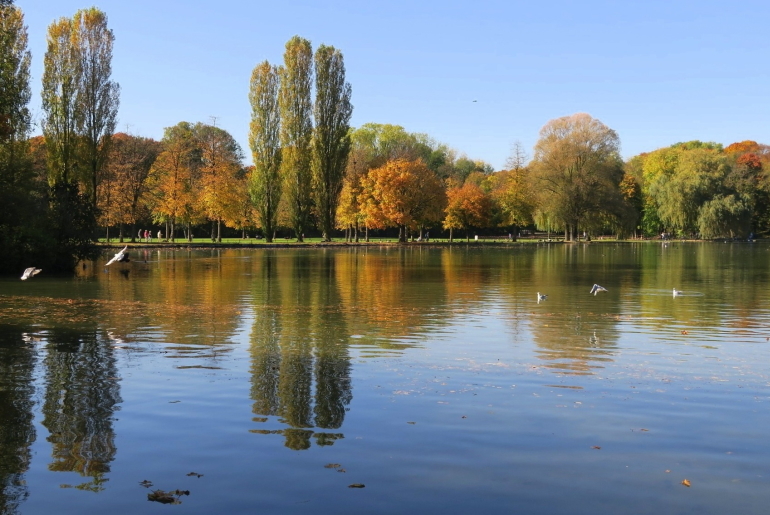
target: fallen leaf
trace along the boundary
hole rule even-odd
[[[365,486],[364,484],[354,483],[355,484],[351,484],[347,487],[352,488],[365,488]]]
[[[326,468],[334,469],[342,467],[341,466],[341,464],[335,463],[330,463],[323,466]]]
[[[153,484],[151,481],[147,480],[144,480],[139,483],[139,484],[144,487],[148,488],[154,485]]]
[[[599,446],[592,446],[592,449],[600,450],[602,448]]]
[[[186,475],[188,476],[194,476],[199,478],[203,476],[203,474],[200,474],[195,472],[191,472]]]
[[[691,485],[690,481],[688,479],[684,479],[681,483],[683,485],[687,487],[690,487]]]

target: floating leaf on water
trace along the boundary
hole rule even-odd
[[[686,335],[689,333],[685,330],[682,330],[681,333],[682,335]]]
[[[335,463],[330,463],[323,466],[326,468],[334,469],[341,468],[341,464]]]
[[[684,479],[681,483],[683,485],[687,487],[690,487],[691,485],[690,481],[688,479]]]
[[[188,476],[193,476],[199,478],[203,476],[203,474],[200,474],[195,472],[191,472],[186,475]]]
[[[640,431],[644,432],[648,432],[649,430],[645,428],[641,428]]]
[[[139,482],[140,485],[146,488],[153,486],[153,484],[151,481],[147,480],[142,480],[144,481]]]
[[[365,484],[355,483],[353,484],[348,485],[349,488],[365,488]]]
[[[156,490],[148,494],[148,501],[158,502],[165,504],[181,504],[180,496],[185,495],[189,495],[189,490],[178,490],[170,491]]]
[[[336,470],[338,471],[336,472],[342,473],[346,473],[346,469],[342,468],[340,468]]]
[[[417,423],[413,421],[408,421],[407,424],[415,425]]]
[[[592,446],[592,449],[600,450],[602,448],[599,446]]]

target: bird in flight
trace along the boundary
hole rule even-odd
[[[596,295],[600,292],[606,292],[609,291],[605,288],[597,284],[594,284],[589,293]]]
[[[122,250],[115,254],[113,258],[108,261],[105,266],[108,266],[115,262],[129,262],[128,251],[127,253],[128,246],[125,246]]]
[[[537,301],[538,305],[541,301],[543,301],[547,299],[547,295],[543,294],[542,294],[539,292],[537,292]]]
[[[21,280],[26,280],[36,275],[42,271],[42,269],[38,269],[34,267],[30,267],[24,270],[22,277],[21,275]]]

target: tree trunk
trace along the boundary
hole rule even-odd
[[[221,238],[221,220],[217,220],[217,242],[220,243],[221,243],[222,239]]]
[[[452,243],[453,241],[453,228],[450,228],[449,237],[449,243]]]
[[[368,242],[369,242],[368,226],[365,226],[365,241]]]

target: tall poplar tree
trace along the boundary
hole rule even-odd
[[[267,242],[272,242],[274,232],[276,228],[279,202],[281,194],[281,144],[280,123],[281,119],[278,100],[278,94],[281,70],[266,60],[254,68],[251,78],[249,96],[252,112],[249,135],[249,142],[253,157],[254,167],[250,180],[250,193],[252,201],[258,212]]]
[[[311,93],[313,70],[313,60],[311,42],[295,35],[286,45],[281,76],[279,97],[281,117],[280,139],[282,148],[282,164],[281,171],[290,219],[298,241],[303,241],[304,232],[308,224],[312,207],[312,173],[311,169],[312,111]]]
[[[72,19],[62,17],[48,27],[48,47],[45,55],[42,94],[44,116],[43,127],[49,159],[49,180],[52,184],[79,182],[83,191],[87,192],[92,205],[96,206],[96,194],[99,180],[109,149],[109,142],[114,131],[119,103],[119,86],[111,78],[112,47],[115,35],[107,27],[107,15],[95,7],[78,11]]]
[[[47,49],[44,59],[44,69],[41,92],[44,115],[42,127],[46,145],[50,184],[68,184],[76,180],[78,131],[80,111],[77,104],[80,75],[80,62],[73,44],[72,23],[70,19],[63,17],[49,25],[47,36]]]
[[[315,198],[324,240],[331,241],[331,231],[335,224],[335,216],[340,193],[343,183],[344,172],[351,146],[349,133],[350,129],[349,123],[352,112],[350,84],[345,81],[345,70],[343,57],[340,51],[331,46],[321,45],[315,53],[316,95],[314,108],[315,128],[313,138],[313,177]]]
[[[103,172],[108,154],[110,141],[115,129],[119,104],[120,86],[111,79],[111,67],[114,36],[112,30],[107,28],[107,15],[95,7],[77,11],[72,21],[73,29],[74,48],[80,63],[80,73],[77,96],[77,106],[80,111],[78,131],[81,136],[81,159],[83,163],[83,180],[95,206],[97,202],[97,186]]]

